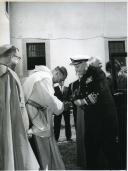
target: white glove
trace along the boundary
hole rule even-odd
[[[75,100],[74,103],[76,106],[81,106],[81,100],[79,99],[77,100]]]
[[[86,100],[84,99],[78,99],[74,101],[74,104],[77,106],[82,106],[86,104],[87,105],[88,105]]]

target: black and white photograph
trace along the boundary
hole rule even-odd
[[[88,1],[86,0],[63,0],[17,1],[6,1],[2,0],[0,3],[0,170],[9,170],[13,171],[20,170],[32,170],[36,171],[47,170],[127,170],[127,0],[103,0],[99,1],[93,0]]]

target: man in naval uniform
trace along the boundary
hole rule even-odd
[[[85,128],[85,137],[84,142],[85,140],[86,158],[87,165],[85,169],[90,169],[94,170],[99,169],[120,169],[118,165],[119,163],[119,152],[118,145],[119,141],[118,136],[118,121],[117,114],[113,98],[108,87],[106,77],[104,73],[101,68],[101,64],[97,58],[86,56],[82,57],[77,56],[77,58],[71,58],[71,63],[75,68],[77,74],[82,76],[81,77],[80,82],[80,88],[79,95],[76,96],[74,100],[74,104],[80,107],[84,110]],[[101,149],[105,157],[106,165],[102,166],[104,168],[101,168],[102,162],[102,158],[98,159],[100,151]]]

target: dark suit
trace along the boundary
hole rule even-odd
[[[76,98],[81,99],[85,99],[87,103],[87,104],[82,107],[84,111],[85,115],[85,146],[86,150],[87,166],[88,167],[84,169],[90,169],[95,170],[99,169],[101,163],[102,165],[102,157],[98,162],[99,153],[101,149],[106,159],[107,163],[106,167],[108,167],[104,169],[120,169],[118,165],[119,163],[118,142],[118,124],[117,113],[114,102],[113,98],[108,87],[106,77],[103,71],[100,69],[93,67],[89,67],[87,71],[83,76],[80,81],[80,92],[78,97]],[[93,100],[91,94],[95,95],[95,100]]]
[[[65,123],[65,132],[67,140],[69,140],[71,137],[71,133],[70,118],[70,110],[64,110],[63,113],[58,116],[56,114],[54,117],[54,131],[55,139],[58,140],[60,135],[60,131],[61,125],[62,115],[63,115]],[[63,101],[61,102],[67,101],[67,97],[68,87],[64,87],[63,92],[61,91],[59,86],[58,86],[54,88],[55,92],[55,96],[60,100]]]

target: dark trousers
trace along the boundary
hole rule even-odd
[[[77,108],[74,108],[73,111],[73,115],[74,119],[75,131],[76,129],[77,123],[76,125],[77,117]]]
[[[65,123],[65,132],[67,140],[71,138],[71,132],[70,117],[70,113],[68,112],[63,112],[62,114],[58,116],[56,114],[54,117],[54,131],[55,139],[58,140],[60,135],[60,131],[61,125],[62,115],[63,115]]]
[[[115,95],[114,94],[114,99],[116,104],[118,116],[119,124],[119,133],[120,143],[121,159],[121,170],[126,170],[127,162],[127,93],[123,93],[122,91],[122,93]]]

